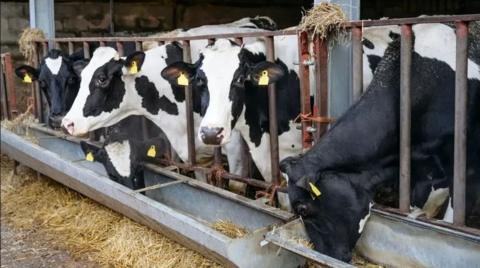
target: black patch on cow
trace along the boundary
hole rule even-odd
[[[161,98],[159,95],[159,93],[154,84],[154,83],[149,81],[148,77],[144,76],[141,76],[135,79],[135,87],[138,93],[142,98],[142,105],[149,113],[157,115],[160,109],[165,112],[171,115],[178,115],[178,108],[176,104],[163,95]]]
[[[119,108],[126,91],[124,82],[121,80],[123,63],[117,61],[113,59],[111,60],[96,70],[93,75],[89,85],[90,94],[88,96],[83,111],[84,117],[93,116],[97,116],[103,112],[110,112],[115,109]]]
[[[369,40],[365,38],[362,40],[362,44],[366,47],[370,49],[374,49],[375,47],[373,43]]]
[[[396,33],[392,31],[390,31],[389,36],[392,40],[396,40],[400,38],[400,34]]]
[[[381,60],[382,58],[380,56],[374,55],[367,55],[368,60],[370,69],[371,69],[372,73],[374,73],[376,68],[377,68],[378,64]]]
[[[250,67],[266,59],[264,53],[254,54],[244,49],[239,53],[240,65],[234,75],[229,97],[232,102],[232,111],[233,119],[231,123],[233,128],[245,105],[245,117],[246,123],[249,127],[249,139],[258,147],[260,144],[262,135],[269,132],[268,92],[267,87],[253,85],[249,80],[245,80],[243,84],[239,80],[246,79],[243,77]],[[283,69],[285,75],[278,81],[275,86],[277,101],[277,116],[278,136],[290,130],[289,122],[297,117],[300,112],[300,92],[298,75],[294,71],[289,69],[280,59],[275,62]]]
[[[250,18],[250,20],[257,28],[262,29],[273,31],[278,29],[277,25],[274,21],[267,17],[262,17],[258,16],[254,18]]]

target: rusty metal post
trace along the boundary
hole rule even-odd
[[[123,57],[124,55],[124,47],[123,42],[116,42],[117,51],[120,57]]]
[[[412,26],[409,24],[405,24],[401,26],[401,56],[400,67],[401,71],[400,80],[400,172],[399,195],[399,210],[405,213],[409,212],[410,206],[411,164],[411,72],[412,50]]]
[[[45,122],[43,114],[42,95],[40,88],[37,82],[33,83],[32,84],[33,95],[34,103],[34,107],[35,115],[38,119],[40,123],[44,123]],[[34,68],[38,68],[39,66],[39,57],[40,59],[38,45],[39,44],[35,43],[34,48],[34,54],[33,61],[32,63]],[[44,50],[44,55],[46,50],[48,50],[48,45],[47,47],[43,46]]]
[[[299,74],[301,97],[301,113],[306,114],[311,114],[310,85],[309,65],[307,64],[310,59],[308,33],[306,32],[299,32],[298,37],[299,59]],[[302,122],[302,147],[304,150],[309,148],[312,146],[313,138],[312,132],[307,130],[312,126],[311,122],[304,121],[306,122]]]
[[[72,55],[74,52],[74,46],[73,42],[68,42],[68,51],[69,55]]]
[[[466,125],[467,115],[467,75],[468,67],[467,63],[468,41],[468,22],[456,22],[456,64],[455,87],[455,120],[454,153],[454,171],[453,194],[453,205],[454,209],[453,220],[453,224],[461,226],[465,224],[465,201],[466,179],[466,159],[467,155],[466,150],[467,136],[467,129]]]
[[[328,40],[320,39],[317,35],[314,38],[314,47],[316,74],[315,78],[316,84],[316,92],[315,99],[314,116],[328,117]],[[315,136],[315,142],[326,132],[327,128],[327,124],[322,123],[318,122],[320,123],[316,123],[317,130]]]
[[[268,87],[269,120],[270,146],[271,159],[271,163],[272,185],[279,185],[280,181],[279,160],[279,156],[278,135],[276,97],[276,90],[274,84],[270,84]],[[267,56],[267,60],[271,62],[275,62],[274,37],[272,36],[265,37],[265,41]]]
[[[362,41],[362,29],[359,27],[353,27],[352,30],[352,87],[353,91],[352,94],[354,102],[358,100],[363,92],[363,64]]]
[[[83,49],[84,57],[85,59],[89,59],[90,57],[90,46],[88,42],[83,42]]]
[[[189,83],[189,85],[185,87],[185,95],[186,103],[185,101],[186,108],[187,128],[188,150],[188,159],[190,165],[195,165],[196,161],[195,142],[194,128],[193,107],[193,100],[192,87]],[[191,56],[190,41],[186,40],[183,43],[183,60],[188,63],[192,62]]]
[[[1,120],[5,120],[3,119],[7,118],[10,120],[9,115],[9,108],[7,104],[7,93],[5,77],[6,78],[4,71],[4,57],[3,53],[1,57],[0,72],[0,109],[1,113],[0,114]]]
[[[6,115],[10,120],[14,118],[18,113],[16,104],[17,102],[16,97],[16,93],[14,79],[13,61],[10,53],[2,54],[2,69],[3,67],[2,77],[5,88],[7,111]]]

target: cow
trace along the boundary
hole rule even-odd
[[[145,187],[143,172],[143,167],[142,163],[148,161],[153,162],[166,154],[168,149],[168,143],[166,139],[160,138],[152,138],[145,140],[140,140],[124,135],[109,135],[103,146],[99,148],[83,141],[80,144],[87,161],[97,161],[103,165],[110,179],[130,188],[134,190],[137,190]]]
[[[79,93],[70,110],[62,121],[63,128],[72,135],[80,135],[99,128],[109,126],[132,114],[143,115],[152,121],[163,130],[181,160],[187,161],[188,157],[185,97],[185,88],[181,86],[172,86],[160,76],[160,71],[169,64],[182,59],[183,51],[177,42],[173,42],[149,50],[145,52],[135,52],[124,58],[120,58],[116,50],[109,48],[100,48],[95,51],[92,58],[81,74],[82,78]],[[203,84],[201,75],[196,83],[192,84],[194,119],[194,126],[196,131],[209,99],[208,92],[202,90]],[[230,172],[241,175],[246,171],[246,164],[241,158],[243,148],[232,144],[224,148],[227,152]],[[196,144],[197,161],[204,157],[211,157],[213,149],[205,146],[197,139]],[[192,51],[192,57],[194,61],[199,58],[196,47],[206,44],[206,40],[199,42],[191,41]],[[233,28],[226,27],[224,31],[238,32],[259,29]],[[236,134],[236,141],[241,142],[240,134]]]
[[[48,53],[41,61],[38,69],[28,65],[23,65],[16,68],[15,72],[17,76],[27,83],[31,83],[38,80],[40,88],[45,96],[50,109],[48,117],[48,125],[54,128],[59,128],[62,118],[70,108],[78,92],[80,82],[80,78],[75,71],[81,69],[87,62],[83,57],[83,51],[77,52],[69,56],[56,49],[51,49]]]
[[[378,62],[373,78],[367,90],[360,99],[347,110],[311,150],[300,156],[287,158],[281,162],[281,170],[288,178],[288,191],[294,212],[303,216],[307,231],[317,250],[346,261],[350,260],[352,250],[358,237],[352,233],[361,223],[372,199],[370,194],[357,195],[377,180],[376,176],[368,175],[359,186],[334,186],[362,178],[362,174],[373,172],[378,175],[382,182],[391,181],[398,182],[398,160],[388,161],[392,156],[398,156],[399,147],[400,42],[397,38],[388,46],[383,58]],[[412,131],[411,135],[412,157],[413,202],[420,206],[427,202],[440,189],[448,189],[452,182],[453,170],[454,99],[455,92],[455,31],[449,27],[441,24],[423,24],[413,26],[414,40],[411,79]],[[472,213],[478,203],[480,189],[478,179],[480,168],[479,132],[480,116],[478,109],[480,102],[480,70],[478,62],[479,55],[469,54],[468,65],[468,87],[467,128],[468,136],[467,159],[467,215]],[[343,209],[350,208],[355,203],[354,210],[345,211],[352,216],[347,219],[333,211],[340,209],[329,203],[342,204]],[[342,238],[342,234],[338,233],[341,239],[331,240],[337,233],[331,229],[333,224],[337,226],[342,225],[341,229],[351,236]],[[389,162],[386,166],[378,168],[375,164]],[[337,199],[328,199],[332,196],[342,196]],[[444,201],[449,195],[444,195]],[[316,199],[312,200],[312,194]]]

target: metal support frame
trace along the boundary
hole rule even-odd
[[[362,35],[362,28],[358,27],[354,27],[351,29],[352,33],[352,94],[354,103],[359,99],[363,92],[363,58]]]
[[[10,53],[1,54],[1,92],[2,90],[1,96],[2,118],[4,117],[12,120],[18,113],[16,105],[16,95],[14,79],[14,75],[12,57]]]
[[[304,114],[311,114],[310,85],[310,80],[309,65],[307,64],[310,60],[308,32],[300,32],[298,35],[299,61],[299,77],[300,81],[301,101],[300,99],[301,107],[301,112]],[[302,124],[302,148],[305,150],[311,147],[313,140],[313,136],[311,131],[309,131],[312,126],[311,122],[303,121]]]
[[[195,165],[196,163],[195,140],[194,129],[193,106],[193,98],[192,87],[189,82],[189,85],[185,87],[185,94],[186,116],[187,123],[188,155],[188,161],[190,165]],[[191,56],[190,41],[186,40],[183,43],[183,60],[188,63],[192,62]]]
[[[329,93],[328,84],[329,86],[328,67],[328,40],[321,39],[317,36],[314,36],[314,42],[315,67],[316,73],[315,77],[316,85],[315,103],[314,112],[314,116],[327,117],[328,115]],[[321,136],[325,133],[327,129],[327,125],[323,123],[317,122],[316,125],[317,130],[315,134],[315,141],[317,142]]]

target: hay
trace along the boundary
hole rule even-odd
[[[35,172],[27,168],[19,168],[19,175],[12,175],[12,162],[2,154],[1,185],[2,192],[1,199],[1,209],[7,220],[13,227],[28,230],[35,230],[44,234],[51,239],[57,247],[68,250],[74,257],[91,260],[105,267],[220,267],[219,265],[205,258],[199,254],[176,243],[150,229],[131,220],[45,177],[36,178]]]
[[[33,41],[37,39],[45,39],[45,36],[42,30],[37,28],[25,28],[22,33],[21,33],[18,41],[19,49],[21,53],[30,64],[33,64],[35,53],[35,44]]]
[[[232,221],[228,220],[217,220],[216,222],[212,223],[211,227],[223,234],[233,239],[240,238],[246,235],[249,232],[244,228],[240,227],[234,224]]]
[[[372,263],[361,257],[358,253],[354,252],[352,256],[351,264],[357,266],[355,267],[364,268],[384,268],[384,266]]]
[[[9,130],[19,135],[25,139],[33,143],[38,144],[38,139],[30,133],[28,128],[29,124],[39,122],[32,114],[33,106],[31,103],[27,108],[26,112],[22,113],[12,120],[2,120],[0,124],[2,128]]]
[[[311,32],[315,35],[317,35],[322,39],[333,37],[342,37],[345,33],[345,29],[343,23],[347,21],[347,18],[341,7],[335,4],[327,3],[321,3],[316,5],[305,13],[299,25],[299,29],[303,31]]]

